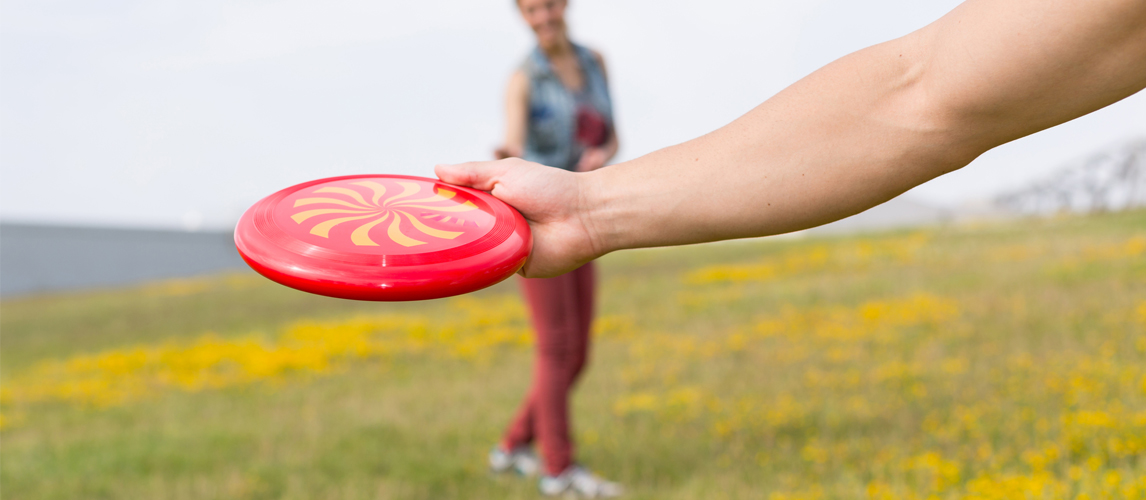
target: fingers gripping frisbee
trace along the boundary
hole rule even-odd
[[[321,179],[286,188],[259,201],[244,213],[235,230],[235,243],[242,258],[257,272],[283,285],[316,294],[357,300],[400,301],[432,299],[470,292],[496,284],[514,274],[524,264],[532,245],[530,230],[524,218],[516,210],[487,193],[426,178],[394,175],[360,175]]]

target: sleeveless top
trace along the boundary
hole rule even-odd
[[[572,44],[583,75],[584,84],[580,92],[572,92],[564,85],[553,71],[548,59],[539,47],[535,48],[522,64],[521,68],[529,78],[529,104],[526,137],[523,159],[567,170],[573,170],[586,146],[598,146],[604,143],[613,127],[612,105],[602,70],[592,52],[581,46]]]

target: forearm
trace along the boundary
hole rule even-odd
[[[615,132],[611,131],[608,139],[602,147],[605,153],[606,159],[605,158],[606,163],[610,160],[615,157],[619,149],[619,142]]]
[[[602,145],[589,148],[583,151],[574,171],[581,172],[590,172],[606,166],[610,160],[614,157],[618,149],[618,144],[615,134],[610,134],[608,138]]]
[[[868,49],[841,59],[805,78],[732,123],[704,136],[592,174],[586,181],[591,187],[594,232],[605,236],[601,247],[611,249],[681,244],[782,233],[811,227],[853,214],[887,200],[917,184],[972,159],[980,152],[953,147],[945,124],[927,113],[916,63],[890,55],[901,48],[907,51],[910,41],[898,41]],[[853,83],[858,76],[863,85]]]
[[[732,123],[706,136],[585,176],[582,197],[595,247],[602,253],[616,249],[689,243],[782,233],[812,227],[865,210],[930,179],[963,166],[987,149],[1098,109],[1146,86],[1146,34],[1142,1],[1112,1],[1074,4],[1060,1],[970,1],[920,32],[846,56],[805,78]]]

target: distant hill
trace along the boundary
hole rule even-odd
[[[882,204],[850,217],[808,230],[808,234],[840,234],[934,225],[950,222],[955,214],[948,210],[923,203],[910,197],[901,196]]]
[[[196,275],[246,267],[236,251],[231,232],[195,232],[78,227],[0,223],[0,295],[7,297],[29,293],[122,285],[157,279]]]

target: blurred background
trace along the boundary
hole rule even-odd
[[[463,298],[414,304],[369,304],[314,297],[274,285],[247,270],[235,252],[229,231],[247,206],[280,188],[326,176],[373,173],[431,176],[434,164],[488,158],[501,139],[504,84],[534,40],[510,0],[360,1],[6,0],[0,7],[0,428],[0,484],[8,498],[532,498],[534,485],[485,475],[483,457],[526,386],[531,335],[512,282]],[[992,150],[973,163],[854,218],[796,235],[688,248],[629,252],[603,258],[602,311],[593,371],[577,394],[579,455],[630,487],[634,498],[1144,498],[1146,490],[1146,239],[1146,189],[1146,92],[1087,116]],[[570,0],[568,18],[573,40],[602,51],[608,63],[624,161],[700,135],[729,122],[818,67],[855,50],[909,33],[940,17],[959,2]]]
[[[434,164],[488,158],[501,137],[503,89],[508,75],[530,48],[533,39],[510,1],[367,2],[363,1],[139,2],[11,1],[3,6],[0,93],[0,220],[5,223],[227,232],[252,202],[281,188],[314,178],[359,173],[389,173],[431,176]],[[568,12],[574,38],[607,54],[622,141],[621,161],[695,137],[729,122],[809,72],[849,52],[908,33],[938,18],[959,2],[870,1],[758,2],[727,0],[713,3],[577,1]],[[967,167],[913,190],[878,219],[918,222],[986,210],[996,195],[1024,188],[1073,162],[1146,136],[1146,95],[1136,95],[1091,115],[993,150]],[[16,244],[26,230],[9,229],[4,293],[57,287],[69,281],[45,269],[30,277],[18,273],[36,243]],[[36,238],[66,237],[40,231]],[[199,267],[218,268],[213,257]],[[91,278],[93,284],[109,282],[109,277]],[[78,281],[83,272],[63,273]]]

